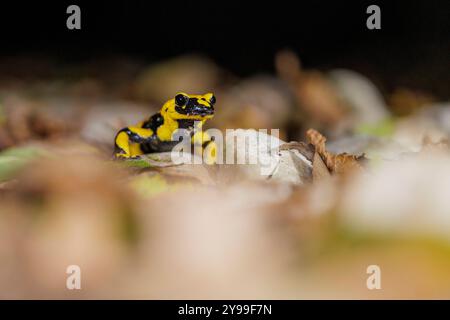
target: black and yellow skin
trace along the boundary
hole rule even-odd
[[[213,94],[209,93],[202,95],[191,95],[184,93],[179,93],[172,99],[167,101],[158,113],[134,126],[130,126],[122,129],[118,132],[115,138],[115,158],[135,158],[143,154],[159,152],[164,152],[171,151],[174,146],[179,143],[172,138],[178,129],[188,129],[191,133],[191,140],[197,153],[199,148],[205,148],[214,149],[211,154],[215,155],[215,147],[214,143],[206,133],[200,130],[205,121],[214,116],[214,105],[216,100]],[[194,135],[194,126],[196,126],[196,132]]]

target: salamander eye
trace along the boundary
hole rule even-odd
[[[175,97],[175,102],[177,106],[182,106],[186,105],[189,99],[186,95],[182,94],[177,94]]]
[[[209,100],[210,104],[212,105],[216,103],[216,99],[214,95],[213,94]]]

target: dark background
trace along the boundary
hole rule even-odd
[[[44,56],[63,63],[76,63],[119,55],[151,62],[185,53],[196,52],[203,53],[238,75],[246,75],[260,72],[273,72],[273,60],[275,52],[284,48],[294,49],[300,56],[305,67],[323,69],[339,67],[352,68],[382,81],[388,86],[406,85],[427,90],[447,98],[448,92],[450,62],[449,1],[255,1],[175,1],[71,1],[56,1],[2,2],[0,23],[1,57],[28,56]],[[66,7],[71,4],[79,4],[82,14],[82,30],[67,30],[66,25]],[[366,7],[374,3],[381,7],[382,30],[367,30],[366,25]]]

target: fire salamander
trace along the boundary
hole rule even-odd
[[[207,162],[214,162],[216,147],[213,140],[207,133],[202,131],[201,128],[205,121],[214,116],[214,106],[216,99],[212,93],[208,93],[203,95],[191,95],[184,93],[178,93],[175,97],[167,101],[162,107],[160,111],[149,118],[134,126],[130,126],[122,129],[116,134],[115,141],[115,157],[124,159],[137,158],[142,154],[171,151],[173,147],[179,143],[179,141],[174,141],[173,136],[179,129],[186,129],[190,134],[191,140],[195,153],[200,153],[208,147],[209,151],[209,156],[205,158]]]

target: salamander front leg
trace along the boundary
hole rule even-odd
[[[115,157],[120,159],[128,159],[137,158],[144,153],[141,149],[140,144],[147,141],[152,138],[153,132],[151,129],[147,129],[136,127],[128,127],[123,129],[118,132],[115,138]]]

